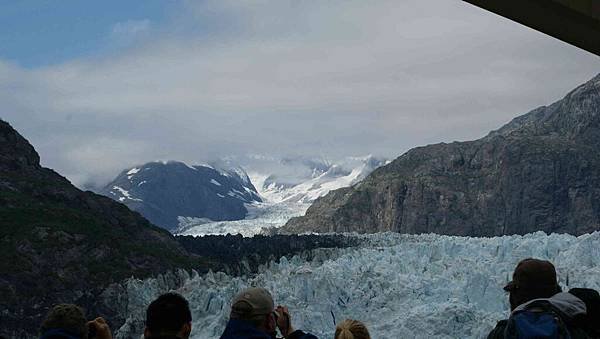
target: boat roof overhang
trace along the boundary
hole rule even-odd
[[[600,0],[463,0],[467,2],[517,22],[600,56]]]

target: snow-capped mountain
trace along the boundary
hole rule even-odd
[[[267,200],[274,202],[286,202],[309,203],[333,190],[354,185],[363,179],[375,169],[385,164],[386,160],[371,156],[365,157],[348,157],[336,163],[314,161],[304,161],[299,163],[305,167],[296,171],[298,175],[294,178],[276,173],[265,176],[254,172],[250,174],[253,178],[261,195]],[[281,164],[289,166],[296,166],[300,164],[284,160]]]
[[[578,287],[600,289],[600,232],[578,236],[538,233],[521,236],[507,236],[492,238],[474,238],[433,235],[406,235],[391,233],[357,236],[364,240],[360,247],[337,249],[323,249],[273,262],[265,266],[254,276],[235,277],[222,273],[210,273],[202,275],[181,273],[182,283],[175,291],[186,297],[190,303],[193,320],[191,338],[218,338],[225,327],[233,295],[247,286],[262,286],[271,291],[277,304],[288,305],[295,328],[309,331],[321,338],[333,338],[336,323],[346,318],[359,319],[367,325],[373,338],[393,339],[402,338],[485,338],[498,320],[505,319],[509,313],[508,297],[502,288],[510,278],[516,263],[527,257],[546,259],[554,263],[563,289]],[[116,338],[138,337],[143,325],[145,307],[157,296],[169,290],[166,278],[143,280],[130,280],[125,297],[127,313],[125,325],[116,330]]]
[[[276,158],[255,156],[254,158],[229,160],[228,165],[242,162],[264,202],[245,205],[249,211],[246,219],[233,221],[218,221],[196,218],[190,218],[180,219],[180,225],[178,233],[185,235],[224,234],[230,233],[251,236],[261,232],[265,229],[269,229],[281,227],[292,217],[303,215],[312,202],[332,190],[353,185],[359,182],[376,168],[385,164],[386,160],[376,158],[372,156],[362,157],[349,157],[335,163],[322,159],[304,158],[306,157],[276,159]]]
[[[222,168],[205,165],[190,166],[182,162],[171,161],[169,162],[152,162],[123,171],[112,182],[105,186],[101,193],[124,204],[140,213],[153,223],[170,230],[177,228],[181,219],[190,218],[203,218],[213,220],[236,220],[243,219],[248,212],[244,204],[262,201],[250,179],[243,169],[236,167]]]

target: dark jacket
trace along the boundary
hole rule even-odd
[[[74,334],[63,329],[57,328],[53,328],[55,329],[50,329],[45,331],[40,337],[40,339],[80,339],[81,337],[80,335]]]
[[[230,319],[220,339],[275,339],[272,336],[255,328],[249,323],[245,321],[237,319]],[[298,330],[296,330],[286,338],[289,339],[319,339],[311,334]]]
[[[583,301],[586,306],[586,315],[582,317],[578,317],[575,323],[586,331],[591,338],[600,338],[600,294],[596,290],[584,288],[574,288],[568,291],[569,293],[574,295]]]
[[[569,326],[578,315],[585,314],[586,310],[585,304],[579,299],[573,295],[568,293],[559,293],[550,298],[545,299],[558,309],[559,309],[566,319],[563,319],[567,325],[573,339],[584,338],[588,338],[585,332],[580,328],[573,326]],[[495,328],[488,335],[487,339],[501,339],[505,337],[505,330],[509,320],[503,320],[498,322]],[[513,312],[519,311],[525,309],[533,300],[517,307]]]

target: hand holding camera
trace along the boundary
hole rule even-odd
[[[291,324],[291,318],[287,307],[279,305],[275,310],[275,312],[277,315],[277,326],[281,334],[285,337],[289,335],[294,332],[293,328]]]
[[[88,327],[88,339],[112,339],[111,331],[107,323],[102,317],[99,317],[87,323]]]

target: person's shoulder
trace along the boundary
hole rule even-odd
[[[504,338],[504,335],[508,320],[505,319],[498,322],[494,328],[488,335],[487,339],[499,339]]]
[[[286,338],[289,339],[318,339],[317,337],[309,333],[306,333],[300,330],[297,330],[293,332]]]
[[[259,332],[238,332],[234,333],[225,333],[219,338],[222,339],[272,339],[270,336],[265,333]]]
[[[235,319],[230,319],[227,324],[226,328],[220,338],[221,339],[272,339],[269,335],[263,332],[258,330],[250,325],[246,322],[241,320]]]

